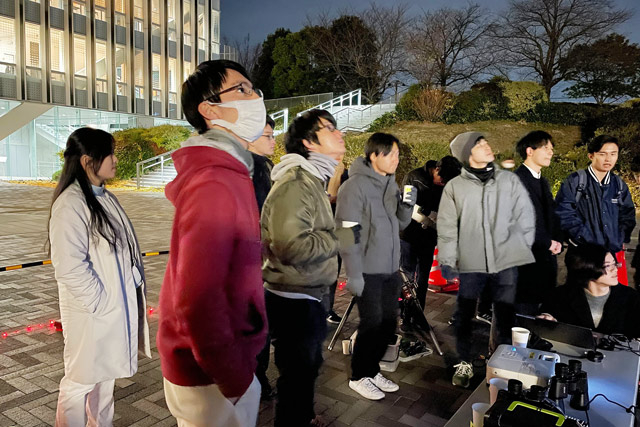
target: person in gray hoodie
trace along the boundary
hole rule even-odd
[[[477,299],[486,285],[490,287],[494,309],[491,352],[498,344],[511,343],[511,328],[515,322],[514,307],[518,266],[535,262],[531,249],[535,235],[535,212],[527,191],[515,173],[502,170],[493,164],[494,154],[486,139],[480,132],[465,132],[455,137],[450,144],[451,153],[464,164],[461,174],[446,184],[439,207],[437,227],[439,252],[438,257],[443,276],[448,280],[458,276],[460,281],[455,318],[456,336],[456,348],[459,360],[452,381],[454,385],[468,387],[473,373],[471,362],[473,358],[471,332]]]
[[[360,321],[351,363],[352,371],[349,387],[368,399],[377,400],[384,398],[384,392],[398,391],[398,385],[381,375],[379,365],[389,343],[393,340],[396,328],[401,281],[399,273],[400,249],[399,232],[409,224],[413,207],[418,199],[415,187],[403,197],[395,180],[395,173],[399,160],[399,140],[391,134],[374,133],[366,143],[364,157],[356,158],[349,170],[349,179],[341,187],[338,193],[336,213],[336,223],[345,226],[356,223],[362,227],[360,244],[340,251],[348,276],[347,287],[356,297]]]

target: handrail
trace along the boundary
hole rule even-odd
[[[339,107],[342,106],[348,106],[361,105],[362,95],[362,89],[357,89],[348,93],[332,99],[321,104],[312,107],[297,114],[297,117],[301,115],[305,112],[314,109],[325,109],[323,110],[331,109],[335,106]],[[354,105],[353,101],[354,97],[356,99],[356,103]],[[346,100],[349,104],[344,104]]]
[[[274,129],[274,136],[276,136],[287,131],[288,127],[289,115],[289,108],[285,108],[281,110],[274,113],[270,114],[270,117],[275,121],[276,121],[281,118],[283,119],[283,128],[282,130],[278,129]]]
[[[140,179],[144,172],[144,171],[154,167],[160,165],[162,177],[164,174],[164,164],[172,160],[170,155],[178,149],[175,149],[168,152],[163,153],[159,155],[146,159],[136,163],[136,186],[138,190],[140,187]],[[147,164],[152,162],[156,162],[149,165]]]

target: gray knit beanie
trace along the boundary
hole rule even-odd
[[[456,136],[450,143],[450,149],[453,156],[461,162],[465,164],[469,164],[469,158],[471,155],[471,151],[479,139],[483,138],[483,134],[478,132],[466,132]]]

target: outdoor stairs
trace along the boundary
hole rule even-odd
[[[140,187],[163,187],[177,176],[177,173],[173,164],[165,164],[163,170],[158,169],[145,174],[140,177]]]

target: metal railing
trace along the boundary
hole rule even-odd
[[[274,137],[287,131],[288,127],[289,117],[289,109],[285,107],[285,109],[278,111],[274,113],[270,114],[270,116],[276,123],[276,127],[274,130]],[[283,126],[281,130],[279,127],[278,122],[281,118],[283,122]]]
[[[138,190],[140,187],[140,182],[142,175],[148,170],[160,166],[160,178],[163,179],[165,178],[165,163],[173,162],[171,155],[176,149],[170,151],[142,161],[136,163],[136,186]]]
[[[322,109],[327,110],[333,114],[334,108],[338,107],[357,106],[361,105],[362,95],[362,89],[358,89],[348,93],[332,99],[321,104],[312,107],[297,114],[298,117],[305,112],[314,109]]]

